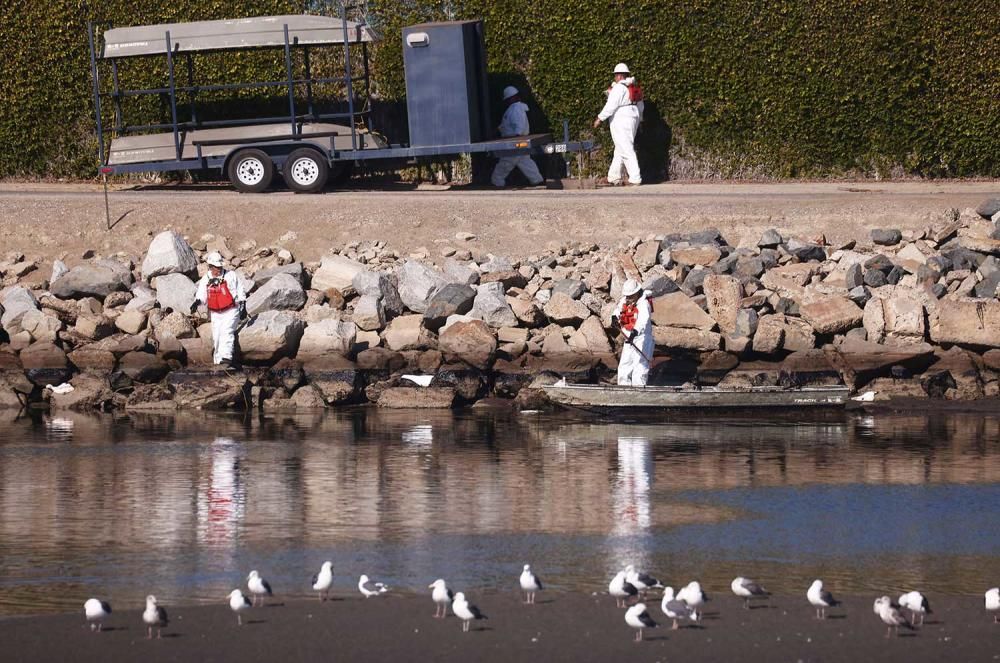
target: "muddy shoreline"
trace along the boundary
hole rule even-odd
[[[367,600],[349,594],[321,604],[315,599],[274,597],[270,606],[249,610],[241,628],[223,600],[218,605],[175,607],[161,599],[172,619],[161,640],[146,640],[139,609],[117,605],[104,633],[91,633],[84,622],[82,609],[76,614],[0,619],[0,638],[4,643],[4,660],[22,662],[62,660],[89,661],[143,660],[150,661],[212,660],[221,662],[251,660],[312,661],[335,657],[341,660],[454,660],[458,657],[484,661],[537,660],[617,660],[658,661],[780,660],[825,661],[900,660],[913,662],[951,660],[990,661],[998,656],[997,634],[1000,628],[983,608],[983,596],[931,597],[933,611],[923,627],[886,639],[886,629],[872,612],[873,597],[841,597],[845,603],[819,622],[803,596],[776,596],[768,604],[746,611],[738,599],[720,592],[706,606],[704,618],[699,624],[674,631],[660,611],[657,597],[646,602],[660,628],[647,630],[644,643],[632,643],[633,633],[609,596],[549,592],[540,593],[536,606],[523,606],[515,593],[469,594],[489,619],[475,623],[472,633],[462,633],[460,621],[451,614],[445,619],[433,619],[434,606],[428,596],[393,595]]]

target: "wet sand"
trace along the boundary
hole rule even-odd
[[[988,661],[1000,659],[1000,627],[984,609],[982,596],[931,598],[933,611],[922,628],[887,639],[886,629],[872,612],[873,597],[849,597],[823,621],[816,620],[804,597],[782,596],[748,611],[732,595],[718,595],[707,606],[702,623],[674,631],[660,611],[658,597],[646,602],[660,627],[646,632],[645,642],[633,643],[633,633],[609,596],[540,592],[536,606],[523,606],[517,594],[470,594],[470,598],[490,619],[473,623],[473,631],[463,634],[458,618],[433,619],[434,607],[428,596],[389,596],[367,600],[351,596],[328,601],[272,598],[271,605],[243,612],[244,626],[240,627],[222,597],[218,605],[181,607],[166,606],[172,619],[161,640],[146,640],[140,610],[118,605],[102,633],[91,633],[81,613],[0,620],[0,661],[273,661],[277,663],[326,660],[369,661],[433,661],[456,660],[493,661],[644,661],[889,661]]]

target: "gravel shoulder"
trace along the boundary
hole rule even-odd
[[[91,184],[0,183],[0,228],[6,249],[48,258],[63,257],[71,266],[86,249],[105,254],[123,251],[141,256],[153,234],[170,227],[194,239],[206,233],[228,237],[233,247],[250,238],[262,246],[280,242],[301,260],[316,260],[330,249],[354,240],[385,240],[392,249],[406,253],[424,246],[434,258],[447,246],[470,247],[518,258],[537,252],[551,242],[590,241],[607,247],[627,243],[631,238],[716,227],[733,243],[755,242],[763,230],[773,227],[794,237],[824,234],[830,241],[866,237],[870,228],[921,228],[941,222],[951,208],[973,207],[1000,190],[1000,181],[961,182],[721,184],[665,183],[626,189],[493,191],[429,186],[416,189],[348,190],[313,196],[278,192],[245,196],[222,187],[116,187],[109,198],[113,229],[107,231],[102,187]],[[455,239],[459,231],[476,235],[471,242]]]
[[[1000,628],[984,610],[982,596],[931,598],[934,612],[920,629],[887,639],[885,627],[872,612],[873,597],[849,597],[823,621],[816,620],[804,597],[776,597],[768,607],[743,610],[741,602],[729,595],[714,597],[701,624],[672,631],[655,598],[646,603],[660,628],[647,631],[644,643],[632,643],[633,633],[608,595],[540,593],[538,605],[523,606],[514,594],[469,596],[490,619],[475,623],[473,632],[463,633],[458,618],[433,619],[434,604],[425,596],[391,596],[369,600],[353,597],[321,603],[315,600],[273,598],[274,607],[255,608],[245,614],[242,628],[221,597],[218,605],[167,608],[172,620],[161,640],[147,641],[139,610],[116,609],[103,633],[90,633],[80,614],[0,620],[5,661],[195,661],[259,661],[382,660],[571,661],[621,660],[640,661],[841,661],[902,660],[912,663],[927,661],[987,661],[997,658]]]

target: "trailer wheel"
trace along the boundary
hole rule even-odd
[[[314,193],[322,190],[327,183],[329,168],[327,161],[318,151],[308,148],[298,148],[290,153],[283,167],[283,177],[289,189],[298,193]]]
[[[229,162],[227,172],[229,180],[238,191],[248,193],[256,193],[264,191],[271,183],[274,173],[274,166],[272,161],[266,153],[257,149],[246,149],[238,151]]]

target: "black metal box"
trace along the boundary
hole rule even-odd
[[[403,31],[403,46],[410,145],[416,147],[439,145],[445,146],[483,141],[492,138],[489,131],[490,120],[487,81],[487,63],[482,21],[457,21],[428,23],[406,27]]]

